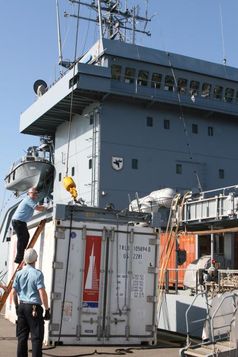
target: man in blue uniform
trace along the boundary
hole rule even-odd
[[[48,303],[48,297],[45,289],[43,272],[35,268],[35,263],[38,257],[36,251],[32,248],[30,248],[25,251],[24,257],[24,261],[26,265],[23,269],[17,272],[13,285],[13,298],[15,305],[18,318],[17,323],[17,336],[18,340],[17,351],[17,357],[28,357],[28,343],[29,333],[31,333],[32,349],[32,357],[42,357],[42,346],[44,335],[44,320],[50,320],[50,311]],[[43,318],[43,311],[42,304],[44,305],[45,310],[45,314]]]
[[[14,261],[18,264],[22,262],[24,254],[24,251],[27,246],[29,239],[29,234],[27,226],[27,223],[31,218],[33,216],[34,210],[42,211],[46,208],[42,205],[38,205],[38,194],[37,189],[33,187],[28,190],[28,194],[21,202],[13,215],[12,220],[12,226],[16,233],[17,237],[17,253],[16,257]]]

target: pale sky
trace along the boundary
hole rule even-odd
[[[0,22],[0,37],[1,53],[0,62],[1,66],[0,89],[1,121],[2,129],[0,133],[1,162],[0,173],[0,211],[2,212],[12,196],[10,191],[6,192],[3,180],[13,162],[19,159],[28,147],[39,143],[38,138],[25,135],[19,133],[19,123],[20,113],[26,110],[34,101],[33,83],[38,79],[43,79],[49,84],[59,77],[58,52],[55,0],[42,0],[38,1],[30,0],[13,0],[9,1],[1,1]],[[225,56],[228,65],[238,68],[238,43],[237,39],[238,27],[238,0],[147,0],[148,5],[149,16],[154,15],[152,21],[146,28],[152,32],[152,37],[137,36],[137,44],[199,58],[218,63],[222,63]],[[74,56],[75,31],[76,21],[72,18],[66,18],[62,17],[61,27],[64,57],[72,60]],[[98,28],[94,25],[81,21],[79,25],[79,55],[89,47],[98,37]],[[75,12],[74,7],[66,0],[59,0],[62,15],[65,10],[70,13]],[[141,11],[146,4],[146,0],[127,0],[128,4],[140,3]]]

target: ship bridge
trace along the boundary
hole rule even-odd
[[[214,119],[224,118],[224,115],[236,121],[238,113],[238,69],[176,54],[121,42],[104,39],[102,45],[98,42],[82,57],[80,61],[52,86],[48,90],[44,95],[40,97],[21,115],[20,132],[35,135],[41,135],[46,133],[52,135],[60,124],[69,120],[71,109],[73,114],[81,114],[86,107],[95,102],[101,102],[108,96],[127,101],[138,101],[149,106],[157,104],[161,107],[179,107],[188,112],[192,113],[200,111],[202,116]]]

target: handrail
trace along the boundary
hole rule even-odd
[[[224,301],[228,298],[232,297],[234,302],[234,305],[232,306],[235,306],[233,313],[233,317],[236,312],[237,308],[235,305],[235,296],[238,297],[238,294],[234,292],[223,297],[219,304],[215,310],[211,317],[211,341],[214,345],[215,342],[214,329],[214,318],[215,318],[217,313]],[[220,327],[222,327],[221,325]]]
[[[189,312],[194,303],[198,297],[198,296],[203,295],[206,293],[203,291],[198,293],[197,293],[194,298],[190,305],[186,311],[185,314],[186,330],[186,345],[189,346],[190,344],[190,338],[189,334],[190,334],[189,328],[188,317]],[[206,318],[202,319],[199,320],[201,321],[199,322],[207,320],[206,319]]]

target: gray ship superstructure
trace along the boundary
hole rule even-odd
[[[237,138],[238,92],[238,69],[205,61],[114,40],[103,39],[98,41],[65,75],[21,115],[20,130],[24,134],[41,135],[46,133],[55,139],[55,165],[54,200],[58,203],[68,202],[68,193],[64,191],[62,180],[65,175],[66,160],[68,155],[69,174],[76,182],[80,195],[88,205],[103,207],[112,202],[118,209],[128,205],[128,195],[133,198],[136,192],[141,197],[156,189],[170,187],[178,191],[184,191],[193,189],[204,190],[231,185],[237,183],[238,169],[237,155],[238,147]],[[70,143],[68,132],[70,114],[72,112]]]

